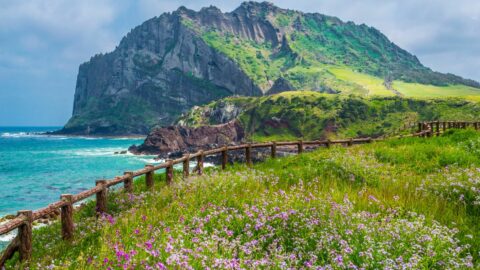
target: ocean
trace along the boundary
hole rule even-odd
[[[141,169],[146,163],[156,163],[153,156],[135,156],[131,154],[118,155],[113,152],[125,151],[130,145],[142,143],[143,139],[121,138],[95,138],[39,135],[43,132],[56,130],[61,127],[0,127],[0,217],[9,214],[14,214],[19,210],[25,209],[34,210],[45,206],[59,199],[61,194],[70,193],[77,193],[94,186],[96,179],[111,178],[118,175],[122,175],[124,171]]]

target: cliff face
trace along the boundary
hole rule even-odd
[[[90,135],[116,135],[147,134],[151,127],[173,124],[180,115],[196,105],[203,105],[211,101],[233,95],[252,96],[298,89],[310,89],[323,92],[355,94],[369,94],[362,86],[351,80],[342,76],[347,70],[393,80],[441,85],[458,84],[480,87],[478,83],[455,76],[436,73],[423,66],[416,57],[395,45],[376,29],[363,25],[343,22],[337,18],[323,15],[282,9],[268,3],[245,2],[233,12],[225,13],[214,7],[204,8],[197,12],[182,7],[172,13],[167,13],[149,20],[132,30],[111,53],[95,56],[80,66],[77,80],[72,118],[59,133]]]
[[[199,105],[223,97],[233,95],[243,95],[252,96],[261,95],[261,91],[233,60],[207,45],[188,28],[181,23],[183,8],[172,14],[166,14],[148,21],[130,32],[113,52],[105,55],[98,55],[80,66],[75,93],[73,116],[61,132],[79,134],[146,134],[153,125],[169,125],[183,112],[195,105]],[[200,13],[206,16],[207,11]]]

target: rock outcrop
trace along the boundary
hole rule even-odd
[[[270,88],[266,94],[269,95],[277,94],[282,92],[295,90],[295,89],[290,83],[290,82],[282,77],[281,77],[275,81],[274,85]]]
[[[244,139],[245,135],[244,130],[236,120],[225,124],[212,126],[205,126],[197,128],[190,128],[182,126],[172,126],[153,129],[149,134],[142,145],[129,147],[129,151],[135,154],[154,154],[163,157],[167,157],[173,154],[184,152],[194,152],[200,149],[209,149],[221,146],[240,143]]]

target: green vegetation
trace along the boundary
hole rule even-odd
[[[241,165],[230,166],[224,173],[212,167],[202,178],[194,176],[185,181],[176,174],[175,184],[167,187],[158,177],[154,192],[143,192],[143,181],[136,182],[134,195],[128,196],[122,192],[110,193],[110,213],[95,221],[92,202],[77,213],[77,234],[73,243],[64,243],[60,238],[58,224],[36,230],[33,237],[35,246],[32,269],[51,267],[60,269],[149,268],[156,269],[213,267],[218,269],[255,268],[313,268],[323,266],[333,269],[357,268],[372,269],[386,268],[401,269],[468,269],[480,266],[480,225],[478,221],[480,213],[479,175],[480,157],[480,134],[472,130],[448,131],[440,137],[396,139],[348,148],[335,147],[255,164],[253,170]]]
[[[458,97],[462,97],[468,100],[480,101],[479,89],[467,86],[461,85],[451,85],[446,87],[442,87],[430,85],[424,85],[408,83],[397,81],[395,81],[393,87],[401,93],[406,96],[426,98]]]
[[[149,127],[154,126],[157,122],[154,109],[151,105],[146,103],[139,97],[133,97],[126,99],[114,100],[116,99],[112,96],[101,99],[88,99],[88,103],[83,108],[84,113],[77,115],[73,115],[69,122],[65,125],[64,130],[69,130],[74,134],[76,130],[84,131],[90,129],[92,133],[112,135],[119,131],[128,132],[132,134],[143,134],[148,131]],[[138,123],[142,123],[142,127],[139,128]]]
[[[301,91],[291,91],[269,96],[255,98],[251,97],[232,97],[210,103],[204,107],[196,108],[181,117],[179,121],[190,126],[198,126],[212,124],[218,124],[219,119],[215,118],[216,114],[210,112],[222,110],[228,105],[238,108],[240,112],[238,118],[248,134],[254,141],[287,140],[294,138],[315,139],[323,138],[348,137],[374,137],[386,134],[390,134],[413,122],[432,120],[476,120],[480,114],[480,107],[477,103],[458,99],[411,99],[392,96],[364,98],[352,95],[348,96],[342,95],[322,94],[317,92]]]
[[[203,25],[197,20],[186,15],[182,17],[183,24],[194,31],[209,45],[234,60],[251,79],[266,92],[270,88],[275,80],[281,77],[286,78],[297,90],[310,89],[322,92],[335,91],[350,94],[391,96],[397,94],[402,94],[409,97],[434,97],[457,96],[478,98],[480,91],[480,86],[477,82],[466,80],[454,75],[434,72],[422,65],[415,56],[400,48],[391,42],[379,31],[365,25],[356,25],[351,22],[345,23],[337,18],[316,14],[305,14],[300,12],[275,8],[270,10],[258,3],[258,12],[252,14],[269,23],[283,36],[281,41],[260,36],[253,39],[228,28],[223,29],[212,25]],[[394,82],[395,87],[399,87],[398,92],[384,86],[385,80]]]
[[[240,39],[230,34],[222,34],[216,31],[208,31],[202,34],[202,38],[206,41],[207,44],[217,49],[229,57],[235,60],[248,76],[257,83],[260,88],[267,89],[270,85],[272,80],[278,79],[282,69],[291,65],[292,58],[289,55],[283,54],[276,55],[272,50],[271,45],[266,43],[262,44],[259,44],[252,41]]]

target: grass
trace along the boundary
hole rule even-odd
[[[433,98],[458,97],[466,98],[467,100],[480,101],[480,89],[462,85],[437,86],[412,83],[408,83],[400,81],[395,81],[393,85],[394,88],[404,95],[408,97]]]
[[[450,98],[435,99],[405,98],[393,96],[375,96],[366,98],[355,95],[345,95],[327,94],[311,91],[289,91],[274,95],[258,97],[231,97],[213,102],[203,107],[195,108],[180,118],[181,123],[191,126],[197,126],[220,123],[216,115],[223,114],[222,110],[225,106],[234,107],[239,112],[238,116],[233,116],[241,122],[249,139],[256,141],[287,140],[295,138],[311,139],[357,137],[376,137],[386,134],[391,134],[410,123],[435,120],[450,121],[461,119],[467,121],[475,121],[480,113],[480,105],[476,102]]]
[[[393,88],[406,97],[423,98],[437,98],[458,97],[474,101],[480,101],[480,89],[462,85],[437,86],[424,84],[404,82],[402,81],[393,81]],[[384,79],[363,73],[356,72],[346,67],[332,67],[327,69],[335,75],[337,79],[347,82],[351,82],[367,90],[369,96],[391,96],[395,94],[392,91],[387,89],[383,84]]]
[[[58,224],[34,231],[34,251],[32,269],[42,269],[49,266],[61,269],[149,268],[198,269],[209,267],[218,269],[255,268],[313,268],[320,265],[337,269],[360,267],[367,269],[389,268],[398,269],[466,269],[480,266],[480,225],[478,221],[480,213],[480,134],[472,130],[452,131],[436,139],[409,138],[356,146],[349,148],[335,147],[255,164],[252,170],[239,163],[222,172],[215,168],[209,169],[205,176],[194,176],[185,181],[177,177],[174,185],[165,186],[162,175],[157,175],[155,191],[145,193],[143,179],[135,182],[135,195],[128,196],[120,191],[109,195],[109,214],[97,220],[93,217],[93,204],[90,203],[76,214],[77,229],[74,243],[60,241]]]
[[[349,81],[359,85],[364,88],[368,90],[368,96],[391,96],[396,95],[392,91],[388,90],[384,85],[384,80],[378,77],[362,73],[356,72],[350,69],[346,68],[335,67],[328,70],[333,73],[336,77],[338,79],[345,81]]]

